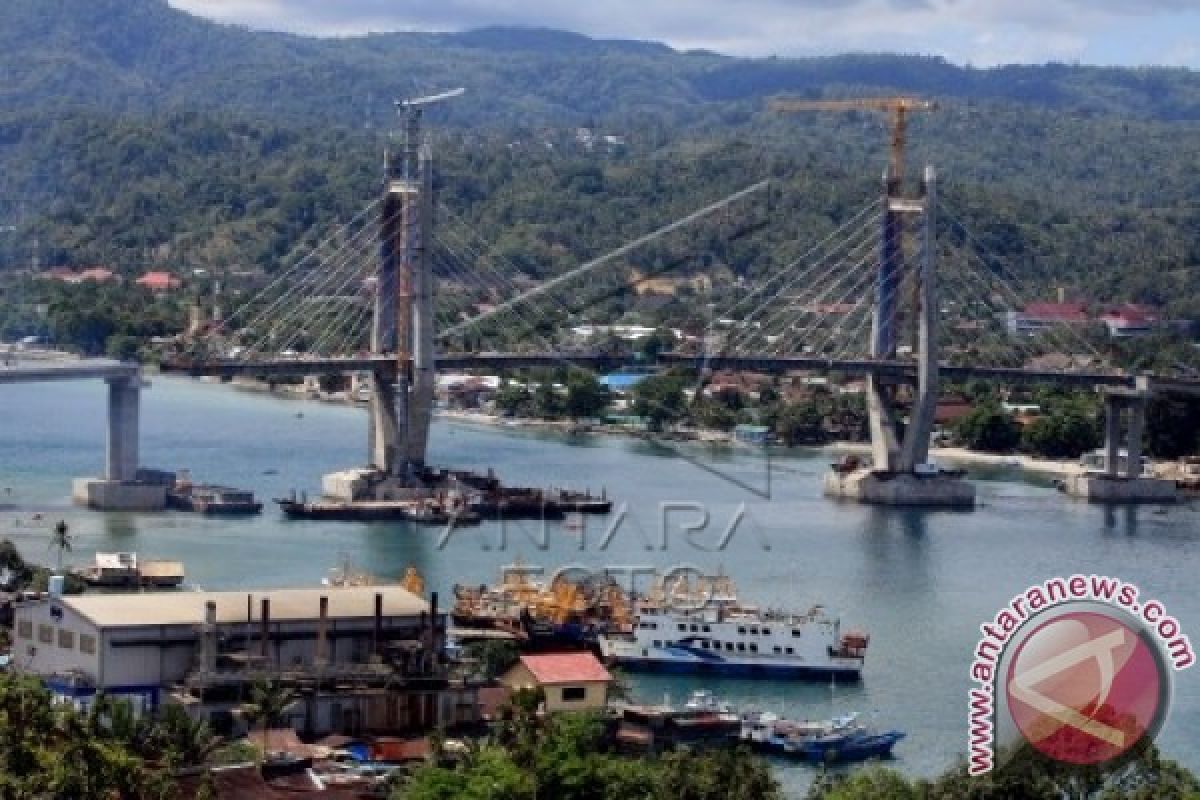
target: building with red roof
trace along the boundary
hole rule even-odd
[[[1020,335],[1034,335],[1047,329],[1063,325],[1083,325],[1091,321],[1085,304],[1078,302],[1038,302],[1028,304],[1022,312],[1008,312],[1008,326],[1010,333]]]
[[[161,271],[150,271],[142,275],[135,283],[153,292],[159,293],[171,291],[180,287],[181,281],[176,277],[170,273]]]
[[[608,692],[614,678],[591,652],[571,652],[566,653],[528,654],[521,656],[519,662],[500,678],[500,683],[513,691],[524,689],[541,689],[545,696],[545,710],[551,713],[559,711],[598,711],[606,707]]]
[[[1162,318],[1157,310],[1148,306],[1130,303],[1117,306],[1106,311],[1100,318],[1107,328],[1110,335],[1115,338],[1123,338],[1151,333],[1162,324]]]
[[[101,267],[94,267],[86,269],[79,273],[79,282],[90,281],[100,283],[107,283],[114,280],[116,276],[112,270]]]

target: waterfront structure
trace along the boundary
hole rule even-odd
[[[571,652],[567,653],[528,654],[521,656],[519,662],[498,680],[502,685],[514,691],[524,689],[541,689],[545,697],[545,710],[550,713],[562,711],[600,711],[606,707],[609,687],[613,684],[613,677],[590,652]]]
[[[450,687],[443,655],[445,619],[436,609],[436,594],[429,603],[400,586],[359,587],[179,593],[54,596],[19,604],[15,613],[14,668],[40,677],[58,698],[85,709],[99,692],[130,701],[138,712],[152,711],[167,703],[179,703],[194,717],[208,719],[218,731],[233,732],[241,727],[239,711],[257,681],[277,682],[294,690],[300,698],[287,722],[306,734],[412,731],[473,721],[478,711],[472,687]]]
[[[108,384],[108,420],[105,467],[102,477],[75,479],[72,498],[78,503],[94,509],[132,511],[151,511],[164,509],[166,501],[166,487],[139,467],[139,432],[141,391],[145,386],[140,365],[107,359],[77,359],[69,354],[50,351],[23,351],[18,359],[0,368],[0,384],[29,383],[102,379]]]

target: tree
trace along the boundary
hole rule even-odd
[[[1069,408],[1065,410],[1056,410],[1037,418],[1022,433],[1022,448],[1038,455],[1058,459],[1075,458],[1097,447],[1101,440],[1100,430],[1095,419],[1087,417],[1081,412]]]
[[[823,439],[823,418],[815,403],[811,402],[789,404],[782,407],[775,417],[773,428],[777,437],[790,447],[799,444],[817,444]]]
[[[167,705],[155,722],[152,734],[153,746],[171,763],[179,767],[191,767],[206,764],[222,745],[221,739],[215,735],[206,720],[193,718],[179,705]]]
[[[112,358],[123,361],[137,361],[140,349],[140,342],[138,338],[129,334],[117,333],[108,337],[105,347],[106,354]]]
[[[548,419],[558,418],[564,412],[565,406],[564,399],[556,385],[549,378],[538,383],[533,391],[532,400],[533,411],[537,416]]]
[[[505,385],[498,391],[494,402],[497,409],[515,416],[522,416],[532,412],[534,405],[532,395],[526,387],[510,382]]]
[[[515,643],[509,640],[486,640],[469,644],[465,649],[465,654],[479,664],[480,672],[485,679],[490,680],[497,678],[514,665],[519,657],[519,651]]]
[[[127,741],[130,737],[125,721],[112,715],[120,714],[121,704],[99,697],[88,712],[81,713],[68,704],[54,705],[48,691],[31,679],[5,674],[0,676],[0,798],[63,798],[70,800],[119,797],[131,800],[147,800],[176,796],[171,773],[146,760],[146,756]]]
[[[988,403],[976,408],[958,420],[955,426],[955,432],[964,445],[970,449],[988,452],[1011,452],[1021,442],[1021,430],[1013,416],[996,405]]]
[[[633,409],[636,414],[646,420],[651,430],[662,431],[666,422],[680,419],[684,411],[685,399],[683,391],[684,381],[678,375],[667,374],[648,377],[633,388]]]
[[[72,538],[69,532],[69,527],[65,520],[60,520],[55,526],[51,542],[51,547],[57,549],[57,570],[61,574],[63,566],[63,553],[72,551]]]
[[[293,708],[299,697],[295,692],[278,681],[258,680],[251,688],[250,701],[242,706],[242,712],[252,725],[261,725],[264,736],[264,748],[266,757],[270,757],[270,729],[276,724],[282,721]]]
[[[574,420],[601,416],[612,400],[608,390],[594,375],[587,373],[573,372],[568,380],[567,386],[566,411],[569,417]]]
[[[999,756],[996,769],[982,776],[969,776],[965,760],[932,781],[921,780],[911,781],[893,770],[874,768],[847,776],[825,776],[813,785],[807,800],[1018,800],[1195,800],[1200,797],[1200,782],[1195,775],[1174,762],[1161,758],[1154,744],[1145,743],[1122,762],[1083,767],[1071,765],[1049,759],[1026,744]]]
[[[1148,451],[1151,455],[1162,458],[1178,458],[1182,456],[1200,453],[1200,398],[1157,395],[1148,403],[1146,422],[1146,442]]]

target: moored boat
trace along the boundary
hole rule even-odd
[[[249,515],[261,513],[262,503],[256,500],[253,492],[249,490],[216,485],[193,483],[188,471],[181,471],[167,491],[167,504],[169,508],[211,515]]]
[[[288,518],[295,519],[342,521],[371,521],[404,520],[426,525],[467,525],[480,523],[480,516],[470,509],[458,507],[432,500],[356,501],[321,500],[309,501],[292,497],[275,499],[281,510]]]
[[[598,641],[603,658],[627,668],[692,673],[736,674],[749,677],[858,679],[861,674],[870,637],[859,631],[842,632],[839,620],[831,616],[819,605],[803,613],[761,609],[741,603],[731,581],[725,575],[701,579],[695,587],[679,583],[659,586],[635,606],[635,618],[629,632],[601,634]]]
[[[450,614],[455,625],[467,629],[495,629],[515,635],[531,647],[593,647],[598,636],[604,631],[629,629],[629,601],[615,581],[592,578],[578,582],[559,577],[547,583],[539,579],[540,569],[517,563],[503,568],[500,582],[492,586],[454,586],[455,604]]]
[[[899,730],[878,731],[861,722],[858,714],[852,713],[825,720],[810,720],[796,721],[783,718],[769,712],[745,712],[741,718],[740,739],[763,751],[823,763],[849,762],[890,756],[895,745],[907,735]]]
[[[129,552],[96,553],[92,564],[75,571],[90,586],[105,588],[174,588],[182,584],[185,574],[182,562],[159,560],[139,561],[137,554]]]

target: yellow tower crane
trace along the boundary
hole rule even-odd
[[[937,102],[908,97],[882,97],[839,100],[804,100],[792,98],[777,98],[770,101],[769,109],[778,113],[794,113],[810,111],[834,111],[873,110],[888,113],[891,118],[890,177],[898,188],[902,183],[904,172],[904,156],[907,134],[907,118],[910,113],[935,111],[938,107]]]

